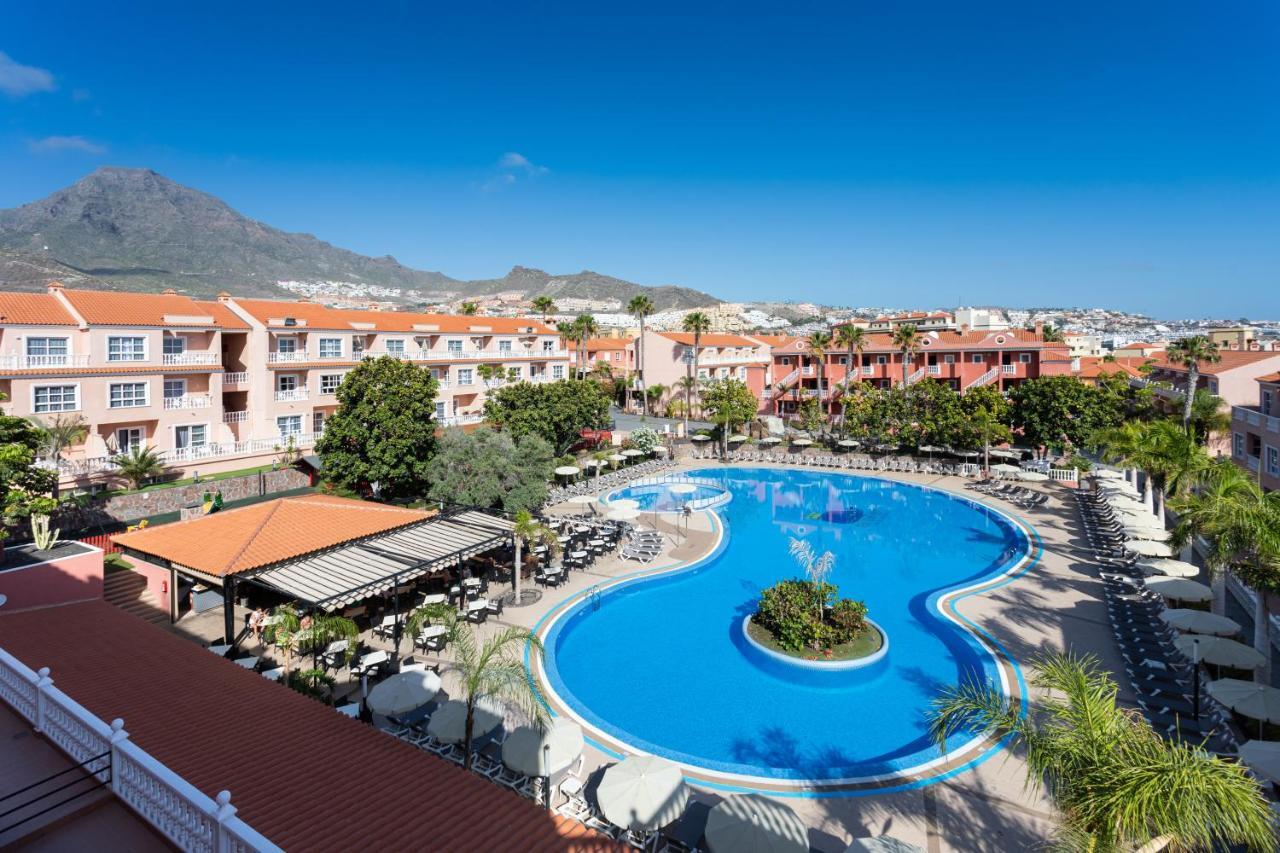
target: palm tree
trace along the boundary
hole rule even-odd
[[[697,380],[691,375],[687,375],[677,380],[677,385],[681,388],[684,399],[683,413],[684,435],[688,435],[688,425],[691,409],[691,401],[693,389],[698,385]]]
[[[580,344],[580,330],[582,315],[569,322],[562,322],[557,325],[557,330],[567,350],[571,344],[574,349],[575,374],[580,374],[582,360],[584,356]]]
[[[1221,359],[1217,345],[1204,335],[1194,335],[1179,340],[1168,346],[1167,357],[1171,363],[1186,366],[1188,373],[1187,390],[1185,396],[1182,422],[1184,429],[1190,430],[1194,396],[1197,388],[1201,364],[1218,363]]]
[[[117,474],[127,480],[135,490],[140,488],[150,479],[163,473],[165,466],[160,452],[150,446],[136,445],[126,452],[113,455],[110,461],[115,465]]]
[[[909,360],[919,348],[919,337],[917,327],[913,324],[907,323],[899,326],[893,331],[892,342],[900,350],[902,363],[903,389],[908,387],[910,369],[911,364]]]
[[[830,413],[824,397],[824,387],[826,358],[833,341],[832,336],[829,332],[822,330],[811,332],[807,340],[809,350],[816,362],[818,397],[824,415]]]
[[[584,378],[586,374],[588,353],[587,342],[599,334],[599,327],[593,315],[587,314],[580,314],[571,324],[575,335],[578,352],[578,367],[577,372],[579,378]]]
[[[1033,713],[1027,713],[992,684],[968,684],[946,689],[934,703],[930,732],[942,750],[950,736],[972,737],[976,733],[1009,740],[1026,753],[1026,782],[1035,789],[1042,785],[1062,816],[1058,840],[1061,849],[1107,853],[1135,848],[1193,850],[1242,845],[1253,851],[1273,850],[1276,842],[1269,804],[1243,765],[1211,755],[1197,744],[1163,740],[1135,710],[1117,707],[1117,685],[1095,657],[1052,654],[1037,660],[1032,685],[1045,692]]]
[[[1212,435],[1230,430],[1231,416],[1224,407],[1222,399],[1205,389],[1197,389],[1192,400],[1192,412],[1189,431],[1200,444],[1207,444]]]
[[[861,381],[861,361],[862,351],[866,342],[867,334],[866,330],[860,327],[850,324],[837,327],[835,331],[835,341],[837,345],[846,347],[848,356],[848,368],[845,381],[845,387],[848,388],[850,380]]]
[[[693,337],[693,347],[691,365],[691,374],[696,380],[698,376],[698,366],[702,335],[710,330],[710,318],[702,311],[692,311],[684,317],[682,325],[684,331],[692,333]],[[699,395],[699,409],[700,407],[700,393]],[[693,387],[697,387],[696,381]]]
[[[1048,324],[1042,327],[1042,339],[1046,342],[1056,342],[1061,343],[1065,341],[1063,330],[1051,324]]]
[[[466,316],[473,316],[478,314],[479,308],[477,303],[468,301],[461,304],[459,310],[459,314]]]
[[[667,391],[667,386],[660,383],[655,383],[654,385],[646,387],[644,392],[647,399],[648,405],[651,411],[660,402]]]
[[[345,617],[323,614],[304,616],[293,602],[273,608],[269,622],[263,633],[264,641],[277,647],[283,653],[284,675],[281,681],[288,685],[296,650],[304,645],[316,647],[341,639],[347,640],[349,650],[359,637],[359,630],[354,621]],[[308,620],[303,628],[304,618]]]
[[[648,413],[648,400],[645,391],[643,349],[646,317],[654,312],[656,306],[648,296],[641,294],[632,298],[629,302],[627,308],[628,313],[636,317],[639,324],[639,335],[635,342],[636,352],[636,370],[640,385],[640,393],[642,409],[642,418],[646,418]]]
[[[1156,503],[1153,511],[1163,520],[1163,502],[1165,496],[1171,496],[1195,485],[1210,465],[1210,458],[1188,433],[1183,430],[1172,420],[1164,419],[1150,422],[1130,421],[1118,427],[1102,431],[1095,439],[1095,444],[1101,448],[1103,460],[1146,471],[1147,479],[1144,491],[1152,491]]]
[[[87,437],[89,430],[88,422],[79,414],[57,414],[47,422],[32,416],[31,421],[40,429],[40,454],[56,465],[62,460],[64,451],[68,448],[81,445]],[[58,496],[58,484],[55,478],[52,495]]]
[[[518,510],[513,519],[513,545],[514,549],[513,588],[514,599],[517,605],[520,601],[520,584],[522,564],[522,546],[537,543],[545,545],[551,557],[559,550],[559,541],[554,531],[537,521],[528,510]]]
[[[467,710],[463,748],[466,769],[471,770],[474,716],[477,703],[484,699],[515,704],[530,719],[541,725],[546,720],[546,712],[525,669],[524,652],[527,647],[532,656],[540,656],[544,650],[537,636],[528,629],[516,626],[509,627],[480,642],[475,631],[468,626],[461,626],[453,639],[455,651],[452,669],[460,688],[457,697],[465,703]]]
[[[557,307],[554,301],[550,296],[543,295],[534,298],[532,301],[532,307],[541,314],[544,325],[548,322],[550,314],[556,312]]]

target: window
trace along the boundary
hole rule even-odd
[[[357,358],[361,356],[365,350],[365,340],[363,336],[357,335],[353,335],[351,341],[351,349],[353,356]]]
[[[166,379],[164,382],[163,394],[165,399],[181,398],[186,395],[186,379]]]
[[[293,337],[278,337],[275,350],[279,353],[293,353],[297,352],[297,340]]]
[[[174,428],[174,440],[175,448],[180,449],[203,447],[207,445],[207,428],[205,424],[180,425]]]
[[[955,360],[955,356],[952,354],[945,354],[943,357],[943,363],[948,364],[954,364]]]
[[[108,341],[108,361],[112,362],[133,361],[142,361],[146,359],[146,338],[139,336],[135,337],[109,336]]]
[[[736,375],[739,380],[745,381],[746,377],[746,368],[742,366],[736,367]]]
[[[312,425],[312,430],[313,434],[318,435],[322,433],[324,429],[326,417],[326,413],[321,411],[313,412]]]
[[[473,382],[473,370],[469,368],[458,369],[457,375],[459,385],[471,385]]]
[[[1262,414],[1270,415],[1272,413],[1273,401],[1273,393],[1269,390],[1263,390],[1261,398],[1261,410]]]
[[[729,369],[725,367],[721,367],[716,369],[716,375],[718,379],[724,379],[728,377],[729,373]]]
[[[563,365],[557,364],[552,366],[552,378],[557,380],[565,378],[565,366]]]
[[[1019,353],[1019,362],[1025,364],[1031,363],[1031,353]]]
[[[136,449],[140,449],[144,446],[142,429],[135,427],[129,428],[120,428],[115,431],[115,446],[118,453],[131,454]]]
[[[176,355],[185,354],[187,347],[187,341],[186,336],[176,335],[165,336],[162,340],[162,352],[166,355]]]
[[[109,391],[108,406],[113,409],[120,408],[143,407],[148,405],[147,382],[139,383],[114,383],[109,385]]]
[[[447,350],[449,354],[461,354],[463,347],[463,343],[461,339],[452,339],[447,341]]]
[[[388,354],[397,356],[405,354],[405,341],[402,339],[388,339],[386,342],[386,350]]]
[[[553,340],[542,340],[542,350],[544,354],[549,354],[554,352],[556,348],[556,342]]]
[[[326,374],[319,377],[319,390],[321,394],[335,394],[343,378],[343,374]]]
[[[781,357],[779,360],[780,365],[786,366],[790,366],[791,362],[790,357]]]
[[[65,362],[65,358],[68,354],[69,340],[63,337],[28,337],[25,342],[27,355],[44,357],[49,364]]]
[[[515,366],[507,369],[507,376],[510,381],[521,381],[523,378],[523,368],[520,366]]]
[[[620,362],[622,359],[622,351],[615,351],[613,354],[613,360],[616,362]]]
[[[1266,472],[1272,476],[1280,476],[1280,450],[1275,447],[1265,446],[1265,462]]]
[[[302,415],[288,415],[286,416],[280,416],[276,418],[278,432],[281,437],[286,437],[292,435],[300,435],[302,431]]]
[[[698,371],[698,378],[704,379],[709,378],[709,372],[707,368],[702,368],[700,367]]]
[[[51,386],[38,386],[33,389],[33,409],[35,413],[48,413],[74,411],[79,410],[78,397],[78,385],[53,385]]]
[[[499,340],[498,345],[498,349],[499,353],[508,354],[512,352],[512,340]]]
[[[435,404],[435,417],[437,421],[443,420],[446,416],[446,404],[442,401],[437,401]]]
[[[984,363],[984,356],[981,354],[973,354],[971,357],[971,363],[976,364],[980,364]]]
[[[339,338],[319,338],[319,358],[328,359],[340,358],[342,355],[342,340]]]
[[[884,355],[876,355],[876,365],[888,365],[888,356]]]
[[[1209,391],[1213,394],[1217,394],[1219,389],[1217,379],[1211,378],[1208,382],[1208,387]]]
[[[1233,433],[1233,455],[1237,458],[1243,458],[1244,454],[1244,434],[1238,433]]]
[[[292,374],[281,374],[277,376],[276,387],[278,391],[284,392],[293,391],[298,388],[298,379],[296,375]]]

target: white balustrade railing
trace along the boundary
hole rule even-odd
[[[936,364],[927,366],[927,371],[929,375],[941,375],[941,366]]]
[[[268,364],[289,363],[304,363],[311,360],[306,351],[290,351],[280,352],[268,352]]]
[[[204,365],[216,365],[221,363],[221,354],[217,352],[207,352],[193,351],[195,352],[169,353],[162,354],[162,364],[177,366],[191,365],[195,366]]]
[[[222,457],[280,452],[285,449],[291,436],[295,447],[300,448],[312,446],[319,437],[320,433],[294,433],[288,436],[252,439],[235,442],[212,443],[177,449],[164,454],[165,461],[182,463]]]
[[[1280,433],[1280,417],[1265,414],[1256,409],[1243,406],[1232,406],[1232,419],[1242,420],[1252,426],[1265,428],[1268,432]]]
[[[224,386],[246,384],[249,380],[249,375],[247,371],[244,372],[227,372],[222,374],[222,382]]]
[[[915,371],[908,375],[907,384],[915,384],[923,378],[925,374],[925,369],[922,367],[915,370]]]
[[[440,419],[439,423],[444,426],[458,426],[482,423],[485,417],[480,413],[471,413],[458,415],[447,416]]]
[[[247,410],[240,410],[236,411],[223,411],[222,420],[225,423],[234,423],[247,422],[249,414]]]
[[[1077,482],[1079,477],[1078,473],[1074,468],[1068,469],[1050,468],[1047,473],[1052,481],[1059,482],[1068,482],[1072,483]]]
[[[981,387],[991,383],[998,377],[999,371],[993,367],[964,387],[966,390],[970,388]]]
[[[863,375],[869,376],[874,373],[875,367],[871,365],[865,365],[861,367],[861,371]]]
[[[208,408],[213,405],[213,397],[209,394],[197,394],[195,395],[186,395],[175,397],[165,397],[163,404],[164,409],[197,409]]]
[[[54,685],[48,667],[36,672],[0,647],[0,698],[77,764],[88,762],[85,770],[109,785],[112,793],[179,849],[199,853],[231,853],[235,851],[276,851],[281,849],[236,816],[228,791],[222,791],[214,801],[130,740],[119,718],[108,725]]]
[[[289,390],[277,390],[275,393],[275,400],[283,402],[304,401],[308,399],[308,390],[305,388],[296,388]]]
[[[90,360],[88,354],[19,355],[14,354],[0,356],[0,368],[9,369],[43,369],[81,367],[88,367]]]
[[[1016,374],[1018,367],[1016,364],[1001,364],[1001,371],[1003,374],[1010,375]]]

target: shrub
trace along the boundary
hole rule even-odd
[[[630,442],[637,449],[647,453],[651,452],[654,447],[659,443],[659,438],[657,432],[651,428],[647,427],[640,427],[630,432]]]
[[[827,621],[832,631],[832,643],[836,645],[847,643],[859,636],[867,629],[867,606],[863,602],[845,598],[836,601],[827,616]]]
[[[867,629],[867,607],[863,602],[846,599],[836,599],[837,589],[833,584],[796,578],[782,581],[763,591],[756,613],[752,617],[753,623],[769,631],[782,648],[795,652],[807,650],[829,650],[835,646],[850,642]]]

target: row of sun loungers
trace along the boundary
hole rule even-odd
[[[1046,494],[1035,490],[998,481],[985,481],[968,485],[972,490],[1013,503],[1023,509],[1032,509],[1042,505],[1049,499]]]
[[[584,474],[582,479],[566,486],[552,488],[548,494],[546,505],[557,504],[577,495],[590,494],[603,490],[620,487],[634,479],[653,476],[676,465],[673,460],[665,459],[650,460],[599,476]]]
[[[939,474],[964,475],[962,467],[956,464],[898,457],[874,458],[849,454],[836,455],[745,450],[741,451],[731,451],[723,458],[732,462],[783,463],[830,469]],[[690,458],[697,460],[721,459],[720,455],[713,449],[695,449]]]

